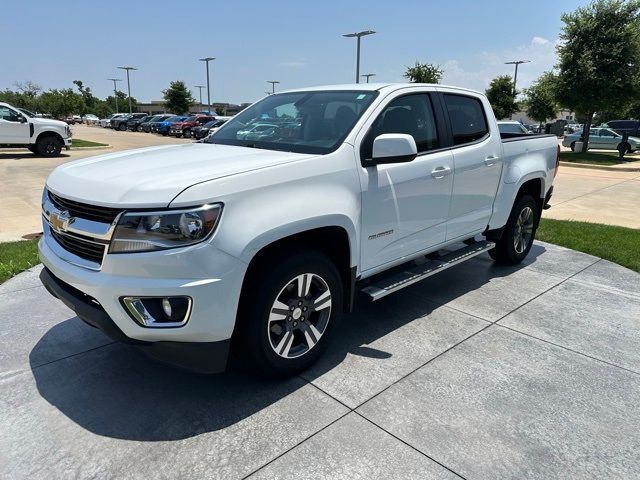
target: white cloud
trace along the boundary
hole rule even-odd
[[[513,65],[505,65],[506,61],[523,60],[530,60],[530,63],[519,65],[517,85],[519,90],[529,86],[544,72],[552,69],[557,61],[556,50],[557,40],[551,41],[535,35],[530,42],[504,51],[484,51],[469,59],[463,64],[459,60],[451,59],[443,64],[444,72],[442,83],[484,91],[492,79],[499,75],[513,75],[514,71]]]

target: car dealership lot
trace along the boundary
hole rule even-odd
[[[268,382],[240,373],[203,376],[160,365],[129,346],[117,344],[77,319],[72,312],[47,294],[37,278],[39,266],[0,286],[0,464],[6,478],[177,478],[352,478],[604,478],[634,478],[640,475],[640,412],[637,407],[640,385],[640,275],[605,261],[549,244],[537,243],[522,267],[497,267],[486,257],[471,260],[374,304],[359,302],[355,314],[343,318],[344,328],[320,363],[302,375],[286,381]]]

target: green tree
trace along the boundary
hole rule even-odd
[[[195,103],[195,100],[186,86],[185,82],[178,80],[176,81],[171,81],[169,88],[163,91],[165,103],[165,107],[167,110],[179,115],[186,113],[191,105],[191,104]]]
[[[79,91],[83,98],[85,106],[81,113],[83,115],[87,113],[94,113],[93,110],[98,100],[98,98],[93,95],[90,88],[85,86],[81,80],[74,80],[73,82],[77,87]]]
[[[55,117],[60,117],[72,114],[78,114],[84,106],[84,101],[83,96],[68,88],[66,89],[52,89],[41,94],[39,98],[39,102],[41,106],[41,111],[50,114]]]
[[[552,72],[544,72],[532,86],[525,90],[526,99],[525,103],[527,115],[534,120],[540,123],[540,126],[549,119],[554,118],[559,110],[555,97],[555,93],[557,81],[556,75]]]
[[[584,135],[583,153],[588,150],[589,132],[595,112],[616,109],[629,104],[633,98],[637,98],[640,92],[640,0],[597,0],[587,6],[578,8],[575,12],[561,15],[564,26],[560,36],[561,41],[557,48],[559,60],[559,77],[556,95],[560,104],[586,116]]]
[[[428,83],[439,84],[443,74],[443,69],[438,64],[422,64],[417,61],[413,67],[407,67],[403,77],[407,78],[412,83]]]
[[[106,102],[113,113],[121,112],[128,112],[128,97],[125,92],[120,91],[116,91],[117,101],[117,109],[116,106],[116,99],[113,95],[106,98]],[[138,110],[137,100],[133,97],[131,97],[132,107],[132,112],[137,112]]]
[[[503,75],[493,79],[485,92],[488,99],[493,109],[496,119],[501,120],[510,117],[514,112],[518,111],[518,105],[515,99],[514,92],[514,85],[511,77],[507,75]]]

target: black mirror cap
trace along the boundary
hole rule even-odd
[[[413,161],[417,156],[417,154],[409,154],[411,155],[395,156],[383,157],[368,159],[364,159],[363,166],[367,167],[382,164],[407,163]]]

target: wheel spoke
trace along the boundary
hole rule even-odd
[[[289,330],[283,336],[276,348],[276,352],[283,357],[287,357],[290,349],[292,345],[294,338],[293,331]]]
[[[276,300],[271,310],[269,317],[269,322],[277,321],[280,320],[284,320],[289,314],[289,307],[285,304],[277,300]]]
[[[313,275],[311,274],[304,274],[297,277],[298,293],[298,297],[302,297],[306,296],[309,292]]]
[[[312,308],[316,311],[322,310],[326,308],[331,306],[331,299],[330,290],[326,290],[319,296],[315,300]]]
[[[307,342],[308,348],[310,349],[317,343],[320,338],[322,334],[318,331],[314,325],[309,323],[304,325],[303,329],[305,338]]]

